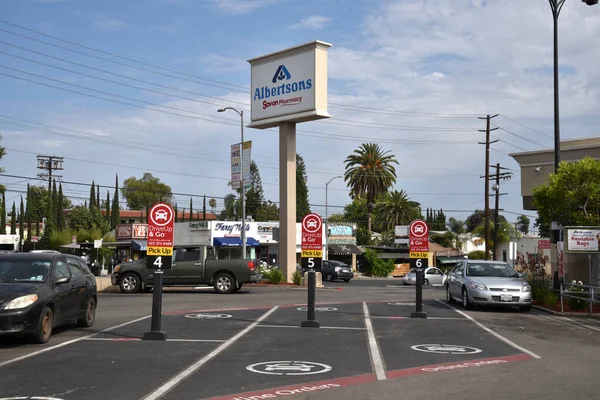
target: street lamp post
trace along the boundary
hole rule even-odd
[[[325,210],[325,224],[326,228],[325,233],[325,255],[326,255],[325,259],[328,260],[328,187],[329,183],[335,179],[340,178],[342,178],[342,176],[336,176],[332,178],[326,183],[326,189]]]
[[[219,108],[217,112],[223,112],[227,110],[232,110],[236,112],[240,117],[241,138],[240,151],[240,160],[241,166],[240,171],[241,199],[242,206],[241,227],[241,233],[242,249],[241,258],[242,260],[246,258],[246,217],[245,194],[245,188],[243,168],[244,164],[243,154],[244,132],[244,125],[243,110],[238,110],[234,108],[230,107]]]
[[[549,0],[550,5],[552,12],[553,18],[554,40],[553,38],[554,70],[554,147],[555,169],[555,175],[558,171],[560,160],[560,131],[559,108],[559,75],[558,52],[558,21],[560,13],[565,2],[565,0]],[[581,0],[589,6],[598,4],[598,0]]]

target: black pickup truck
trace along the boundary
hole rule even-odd
[[[202,245],[194,246],[175,246],[172,261],[172,269],[163,271],[163,286],[167,287],[174,286],[195,286],[204,285],[213,286],[216,292],[226,294],[238,291],[244,283],[256,282],[260,280],[257,262],[252,260],[217,260],[214,255],[215,251],[214,247]],[[138,260],[117,265],[111,275],[111,281],[113,285],[119,285],[121,293],[149,292],[152,288],[154,278],[153,271],[146,268],[146,259],[142,258]]]

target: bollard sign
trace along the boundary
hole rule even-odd
[[[410,225],[409,229],[410,257],[410,268],[426,268],[428,265],[429,237],[428,224],[422,220],[414,220]]]
[[[302,267],[310,269],[320,269],[322,264],[322,245],[323,241],[322,224],[322,219],[318,214],[310,213],[305,216],[302,221],[301,246]]]
[[[170,270],[173,252],[174,220],[174,211],[171,206],[165,203],[157,203],[150,209],[148,217],[147,256],[147,269]]]

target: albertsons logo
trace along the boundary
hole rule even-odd
[[[266,99],[271,97],[275,97],[307,90],[312,88],[312,79],[301,80],[297,81],[292,81],[292,75],[285,65],[279,65],[272,79],[272,83],[277,86],[265,86],[255,89],[253,101]],[[293,97],[270,101],[264,100],[263,103],[263,110],[274,106],[282,106],[298,104],[302,102],[302,96],[297,96]],[[279,82],[284,82],[280,84]]]

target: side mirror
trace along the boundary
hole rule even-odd
[[[55,280],[55,284],[61,284],[68,283],[70,279],[69,277],[63,277]]]
[[[518,272],[518,276],[521,278],[525,277],[523,276],[525,275],[521,272]]]

